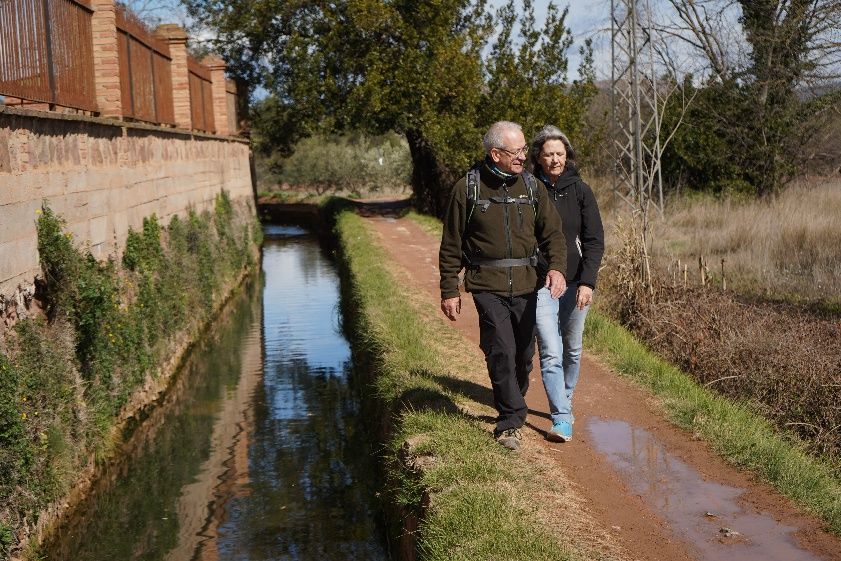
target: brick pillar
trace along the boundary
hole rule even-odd
[[[229,130],[225,70],[226,66],[225,62],[221,58],[214,56],[210,56],[203,59],[202,63],[210,69],[211,75],[211,88],[213,103],[213,111],[216,134],[223,135],[231,135],[233,132]]]
[[[92,35],[96,101],[100,115],[119,118],[123,117],[121,93],[118,42],[117,36],[115,4],[114,0],[92,0],[92,6],[94,10],[92,17]]]
[[[189,73],[187,61],[187,42],[188,36],[185,30],[176,24],[166,24],[156,27],[155,35],[167,42],[170,48],[174,114],[176,124],[179,128],[192,129],[191,108],[189,82]]]

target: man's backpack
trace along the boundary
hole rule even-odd
[[[466,223],[469,223],[475,208],[478,206],[481,212],[486,212],[491,203],[510,204],[531,204],[536,215],[537,207],[537,199],[535,195],[536,187],[536,177],[525,169],[521,174],[526,184],[528,196],[527,200],[511,197],[492,197],[488,199],[479,199],[480,170],[478,166],[470,169],[467,173],[466,179],[467,217]]]
[[[468,212],[466,222],[468,224],[477,205],[481,212],[486,212],[491,204],[528,204],[532,206],[535,216],[537,211],[537,199],[535,195],[536,185],[536,178],[526,170],[521,174],[526,184],[528,194],[527,198],[505,196],[501,197],[497,196],[486,199],[479,199],[480,170],[477,165],[468,171],[466,179],[467,202]],[[536,266],[538,261],[537,252],[530,257],[516,259],[489,259],[470,255],[464,250],[463,255],[466,268],[493,267],[500,268],[505,267],[528,266]]]

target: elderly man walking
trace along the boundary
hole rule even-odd
[[[479,315],[481,348],[485,355],[497,413],[494,437],[505,448],[517,451],[522,441],[521,428],[525,423],[527,408],[524,397],[527,391],[534,352],[536,290],[541,286],[547,287],[553,298],[558,298],[565,289],[566,246],[559,217],[547,200],[546,190],[537,188],[534,178],[524,168],[528,148],[520,125],[501,120],[490,127],[483,139],[486,157],[475,165],[455,185],[446,211],[439,260],[442,311],[451,320],[455,320],[461,309],[458,274],[465,267],[464,288],[472,294]],[[549,263],[546,279],[538,279],[536,271],[538,245]]]

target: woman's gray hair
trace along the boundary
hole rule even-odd
[[[492,124],[486,133],[483,138],[483,145],[486,153],[489,153],[492,148],[504,148],[503,135],[510,130],[522,131],[521,125],[517,123],[509,121],[499,121]]]
[[[563,143],[567,153],[567,158],[566,162],[568,166],[576,167],[575,156],[575,152],[568,138],[558,127],[551,125],[545,125],[534,137],[531,142],[529,151],[531,162],[535,169],[539,164],[539,157],[545,142],[552,140],[559,140]]]

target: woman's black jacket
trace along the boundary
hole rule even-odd
[[[599,270],[604,252],[604,231],[598,205],[592,190],[581,178],[576,168],[568,166],[553,186],[539,166],[535,171],[535,176],[539,178],[548,191],[549,201],[553,203],[562,220],[567,246],[567,261],[566,278],[568,282],[577,282],[595,289]]]

